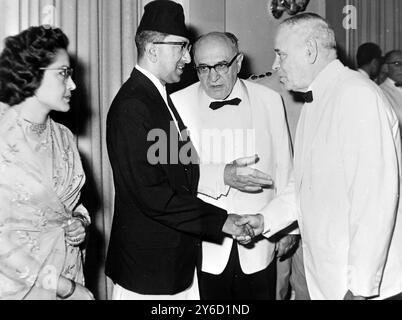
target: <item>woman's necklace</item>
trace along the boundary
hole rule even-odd
[[[43,123],[35,123],[24,118],[25,121],[29,123],[30,123],[30,125],[29,127],[31,131],[39,136],[43,134],[47,127],[47,122]]]

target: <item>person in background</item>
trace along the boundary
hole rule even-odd
[[[60,29],[47,26],[36,26],[23,31],[17,35],[6,38],[4,49],[0,56],[0,101],[7,105],[0,117],[0,299],[67,299],[88,300],[93,299],[91,292],[84,287],[83,264],[81,246],[86,236],[86,229],[90,223],[89,214],[80,202],[80,191],[85,181],[85,177],[75,139],[69,129],[62,125],[53,121],[49,115],[50,111],[63,112],[69,111],[72,92],[76,87],[71,77],[72,71],[67,51],[68,39]]]
[[[356,56],[357,66],[357,71],[366,77],[374,81],[376,80],[380,72],[381,67],[382,63],[382,50],[378,45],[374,43],[369,42],[363,44],[359,46]]]
[[[237,36],[227,32],[211,32],[200,37],[194,44],[194,64],[200,81],[172,95],[172,99],[189,131],[200,159],[200,181],[198,187],[198,197],[207,202],[234,213],[258,213],[278,193],[288,184],[292,169],[291,150],[284,110],[280,96],[274,91],[262,86],[238,78],[244,56],[239,50]],[[276,289],[276,243],[261,237],[248,246],[241,245],[229,238],[225,238],[222,243],[202,242],[202,259],[198,274],[201,299],[252,299],[275,299]],[[254,192],[245,192],[235,183],[238,178],[238,169],[229,164],[237,158],[245,159],[252,153],[258,154],[258,161],[252,157],[248,161],[255,161],[254,169],[269,173],[274,182],[274,186],[266,186]],[[294,238],[285,235],[279,242],[280,255],[284,255],[294,244]],[[247,135],[251,130],[253,139],[249,139]]]
[[[387,53],[384,58],[384,70],[386,77],[384,81],[380,86],[385,95],[392,106],[398,118],[400,128],[402,128],[402,50],[394,50]]]

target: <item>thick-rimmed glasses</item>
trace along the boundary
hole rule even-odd
[[[51,68],[42,68],[44,67],[38,69],[43,70],[58,70],[60,75],[62,76],[64,81],[66,82],[68,79],[68,78],[72,76],[73,72],[73,68],[69,67],[65,67]]]
[[[154,41],[153,44],[159,44],[174,45],[181,46],[180,51],[182,55],[187,51],[190,52],[192,46],[189,42],[185,41]]]
[[[195,67],[195,68],[199,74],[205,75],[209,73],[211,69],[212,69],[216,70],[214,71],[220,74],[224,74],[228,72],[229,69],[233,63],[240,54],[241,53],[237,53],[229,62],[221,62],[216,64],[212,66],[207,65],[203,64],[196,66]]]

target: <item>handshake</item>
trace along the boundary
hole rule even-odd
[[[223,232],[232,236],[236,240],[240,243],[244,245],[250,243],[254,237],[258,236],[263,232],[264,228],[264,217],[260,214],[249,214],[245,215],[229,214],[222,229]]]

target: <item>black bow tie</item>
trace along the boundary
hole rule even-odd
[[[304,102],[309,103],[311,103],[313,100],[313,94],[311,90],[306,92],[302,92],[301,91],[300,96]]]
[[[402,87],[402,82],[395,82],[395,86],[398,87]]]
[[[240,105],[238,104],[242,101],[241,100],[240,98],[236,98],[229,100],[219,101],[211,102],[209,106],[212,110],[216,110],[224,106],[225,105]]]

